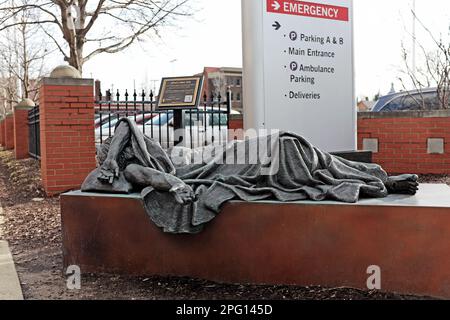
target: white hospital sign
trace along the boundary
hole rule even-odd
[[[318,147],[327,151],[348,151],[356,149],[356,110],[354,100],[352,0],[318,0],[311,2],[292,0],[242,0],[243,23],[245,124],[246,129],[254,128],[277,129],[299,133]]]

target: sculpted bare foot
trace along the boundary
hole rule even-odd
[[[409,174],[404,175],[396,176],[389,177],[386,183],[387,188],[389,193],[394,194],[403,194],[414,195],[417,193],[419,184],[417,175]]]
[[[179,204],[185,205],[190,203],[196,200],[195,194],[192,188],[189,186],[185,184],[179,184],[175,186],[170,190],[170,191],[174,196],[176,200]]]

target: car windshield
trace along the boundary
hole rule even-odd
[[[111,119],[111,122],[107,121],[106,123],[102,125],[102,129],[108,129],[109,127],[114,128],[119,120],[117,117],[113,119]],[[130,116],[127,118],[134,121],[134,116]]]
[[[228,121],[228,115],[226,114],[218,113],[214,113],[213,116],[210,121],[210,126],[212,121],[212,125],[217,126],[221,125],[222,126],[227,125]]]
[[[167,124],[172,118],[173,117],[173,113],[163,113],[153,118],[146,122],[145,126],[152,126],[150,125],[157,126],[163,126]]]
[[[147,121],[156,116],[156,114],[146,113],[145,114],[141,114],[139,115],[133,116],[133,121],[135,116],[136,118],[135,120],[136,124],[141,124],[145,121]]]
[[[102,114],[104,115],[98,115],[98,116],[95,121],[95,124],[98,126],[102,125],[106,123],[110,117],[110,115]]]
[[[206,115],[208,125],[211,126],[227,125],[228,119],[228,115],[224,112],[220,112],[215,109],[213,113],[210,109],[206,113],[203,111],[198,111],[200,112],[195,111],[185,112],[185,126],[204,126],[205,116]]]
[[[198,112],[186,112],[185,115],[185,125],[188,126],[201,126],[203,125],[204,117],[204,113]]]
[[[107,121],[106,123],[102,125],[102,129],[108,129],[110,127],[114,127],[118,121],[117,117],[116,119],[112,119],[111,122]]]
[[[402,98],[404,98],[401,96],[394,99],[385,105],[380,111],[383,112],[394,111],[398,109],[400,107]]]
[[[432,110],[439,109],[440,103],[438,95],[436,91],[431,92],[417,93],[403,95],[396,98],[391,101],[384,106],[380,111],[382,112],[397,111],[418,110],[423,109],[428,110]]]

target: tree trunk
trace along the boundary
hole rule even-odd
[[[61,11],[61,26],[62,24],[64,38],[69,46],[69,57],[66,59],[70,66],[74,67],[76,69],[82,74],[83,68],[83,58],[84,36],[81,35],[79,27],[74,20],[70,21],[69,19],[75,19],[71,15],[70,9],[68,3],[62,2],[64,3],[58,3]],[[81,17],[86,14],[84,6],[79,8],[78,13]],[[83,17],[82,21],[86,21]]]
[[[68,61],[69,65],[77,69],[80,73],[82,76],[83,70],[83,45],[75,44],[72,46],[71,44],[70,52],[70,56]]]
[[[29,69],[30,69],[29,65],[30,63],[28,57],[27,36],[26,32],[27,24],[23,24],[21,32],[23,49],[22,56],[23,61],[21,62],[23,63],[22,67],[23,71],[22,84],[22,99],[27,98],[29,98]]]

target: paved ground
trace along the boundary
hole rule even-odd
[[[3,227],[4,223],[3,210],[0,204],[0,240],[3,239]]]
[[[7,242],[2,240],[3,238],[3,233],[2,231],[4,219],[3,218],[3,210],[0,205],[0,300],[23,300],[23,297],[21,287],[16,270],[12,256]]]

